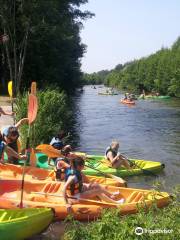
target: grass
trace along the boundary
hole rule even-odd
[[[178,196],[180,192],[180,186],[177,186],[173,191],[173,199],[169,206],[162,209],[158,209],[155,204],[151,208],[148,212],[142,210],[136,214],[124,216],[120,216],[118,211],[115,209],[109,209],[104,212],[101,219],[96,221],[85,224],[79,222],[72,219],[71,218],[70,223],[67,227],[64,236],[63,240],[127,240],[137,240],[141,239],[146,240],[175,240],[179,239],[179,233],[180,235],[179,226],[180,222],[179,209],[179,201]],[[140,235],[135,234],[135,230],[138,226],[143,229],[144,233]]]

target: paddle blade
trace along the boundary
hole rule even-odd
[[[31,166],[36,167],[37,160],[35,152],[33,148],[32,147],[30,154],[30,164]]]
[[[31,85],[31,94],[36,95],[37,90],[36,92],[37,85],[36,82],[32,82]]]
[[[28,109],[28,113],[29,125],[30,125],[35,121],[37,114],[38,106],[37,97],[34,95],[33,94],[29,94]]]
[[[12,81],[9,81],[8,84],[8,92],[10,97],[12,98],[13,94],[13,88],[12,90],[13,85]]]
[[[36,148],[36,150],[37,150],[45,154],[49,157],[54,158],[63,156],[60,152],[60,151],[56,149],[52,146],[47,144],[40,144],[42,145],[38,145]]]

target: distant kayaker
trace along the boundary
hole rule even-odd
[[[3,141],[17,153],[18,153],[18,143],[17,143],[19,136],[19,130],[18,132],[19,127],[23,124],[28,123],[28,118],[23,118],[13,126],[13,125],[6,127],[2,130],[2,135]],[[18,158],[13,155],[12,156],[9,152],[8,154],[8,162],[15,164],[18,164]]]
[[[129,163],[126,157],[124,156],[119,152],[118,153],[119,147],[119,143],[116,141],[112,141],[111,145],[106,149],[105,156],[107,160],[109,160],[113,168],[118,168],[122,166],[124,166],[128,169],[130,169],[131,168]]]
[[[27,158],[27,156],[25,155],[20,155],[10,147],[3,142],[3,138],[1,134],[0,132],[0,162],[3,163],[4,163],[4,152],[6,152],[9,157],[9,155],[12,156],[17,159],[26,160]]]
[[[7,112],[0,107],[0,116],[3,115],[13,116],[14,114],[14,112]]]
[[[71,210],[72,205],[74,202],[76,203],[83,199],[88,199],[96,197],[98,197],[103,200],[110,203],[118,204],[122,204],[124,201],[124,199],[116,200],[120,192],[116,192],[113,194],[106,190],[106,188],[96,183],[84,183],[83,180],[83,176],[82,171],[84,168],[85,163],[83,158],[81,157],[77,157],[73,159],[72,159],[70,164],[70,168],[65,169],[65,180],[66,182],[62,190],[63,195],[65,204],[66,204],[67,210],[69,213]],[[71,200],[67,197],[71,197],[71,196],[75,198],[75,200]]]

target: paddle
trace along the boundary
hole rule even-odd
[[[22,176],[21,193],[21,198],[19,207],[22,208],[23,208],[23,197],[24,183],[25,171],[26,161],[28,161],[30,156],[29,157],[28,151],[29,147],[30,133],[31,126],[34,121],[35,121],[37,114],[38,107],[37,98],[35,95],[31,94],[29,94],[28,99],[28,116],[29,124],[27,140],[26,145],[26,153],[28,157],[28,159],[24,161],[23,172]]]
[[[122,204],[120,204],[116,203],[118,204],[112,203],[104,202],[88,199],[76,197],[70,196],[72,197],[68,196],[67,198],[74,199],[87,202],[92,203],[100,204],[105,205],[118,206]],[[36,194],[48,196],[61,197],[63,197],[63,195],[50,193],[38,192],[31,192],[32,194]]]
[[[8,91],[11,101],[12,112],[14,112],[13,101],[13,83],[14,82],[10,81],[8,83]],[[13,122],[15,126],[15,117],[13,114]]]
[[[117,182],[125,184],[126,187],[127,185],[126,181],[125,181],[121,178],[114,175],[108,173],[104,173],[104,172],[96,168],[90,164],[89,165],[85,165],[85,166],[94,170],[100,173],[106,177],[109,177],[117,181]],[[87,159],[86,161],[88,162]]]
[[[52,146],[47,144],[42,144],[36,147],[37,150],[42,152],[46,154],[49,157],[59,157],[63,156],[60,152],[60,151],[56,149]],[[122,178],[115,176],[111,174],[107,174],[97,169],[92,166],[87,165],[89,166],[86,167],[92,168],[92,169],[97,171],[101,173],[103,175],[107,177],[109,177],[121,183],[125,183],[124,184],[126,183]]]

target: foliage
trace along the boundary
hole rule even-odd
[[[178,187],[174,196],[174,199],[168,207],[159,210],[156,206],[152,206],[152,208],[147,212],[141,211],[137,214],[125,216],[119,216],[119,212],[116,210],[106,210],[103,215],[102,218],[95,222],[89,223],[85,225],[77,221],[73,221],[70,227],[66,231],[64,236],[64,240],[105,240],[122,240],[126,239],[131,240],[145,239],[158,240],[162,239],[169,240],[178,239],[179,233],[179,203],[177,197],[178,192],[179,194],[179,187]],[[171,230],[172,228],[172,233],[149,233],[144,233],[139,236],[135,234],[135,230],[137,227],[141,227],[144,229],[152,230],[161,229]]]
[[[154,54],[153,54],[148,57],[126,63],[123,65],[119,64],[111,71],[106,73],[103,79],[103,83],[108,85],[122,89],[126,89],[132,91],[140,93],[143,89],[147,92],[155,91],[161,94],[166,95],[170,95],[180,97],[180,38],[173,44],[173,45],[170,49],[164,48]],[[99,73],[94,73],[89,75],[88,74],[88,79],[93,78],[94,83],[99,81]]]
[[[51,1],[37,0],[26,1],[22,0],[0,0],[0,35],[6,33],[9,37],[9,42],[0,45],[0,51],[2,58],[0,61],[0,66],[2,74],[1,81],[4,81],[4,88],[7,87],[7,82],[10,78],[13,81],[16,92],[25,88],[27,89],[33,79],[37,82],[40,89],[48,85],[57,86],[67,91],[69,91],[78,85],[81,76],[80,65],[80,60],[85,50],[86,46],[81,43],[80,32],[82,26],[82,21],[93,16],[89,11],[82,11],[78,8],[89,1],[87,0],[55,0]]]
[[[90,74],[84,73],[82,77],[82,84],[86,85],[91,84],[100,84],[104,83],[104,80],[106,76],[109,72],[108,70],[101,70],[103,71],[98,71],[100,72]]]
[[[60,130],[62,129],[66,131],[68,128],[68,123],[71,123],[72,116],[72,112],[68,105],[68,101],[67,97],[64,92],[61,92],[57,90],[44,90],[46,91],[41,91],[37,93],[38,101],[38,112],[36,120],[33,125],[31,133],[30,142],[31,146],[36,146],[41,143],[49,143],[50,139]],[[18,120],[22,118],[27,116],[27,97],[28,99],[27,93],[18,97],[16,110],[17,114],[17,118]],[[21,135],[21,140],[24,146],[25,146],[27,135],[28,127],[27,125],[21,127],[20,131]]]

